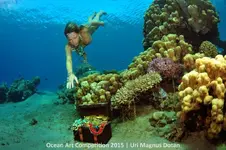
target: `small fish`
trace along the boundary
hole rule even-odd
[[[160,88],[159,93],[161,97],[162,98],[166,98],[168,94],[167,94],[163,88]]]

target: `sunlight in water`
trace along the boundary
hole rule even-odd
[[[0,0],[0,8],[4,8],[0,11],[1,14],[3,10],[4,16],[15,14],[20,15],[20,21],[24,22],[28,20],[35,23],[63,23],[68,20],[74,20],[78,22],[84,22],[87,18],[91,14],[96,11],[103,10],[109,14],[106,18],[106,20],[110,20],[119,19],[119,21],[126,22],[132,24],[137,24],[137,19],[141,18],[144,10],[146,9],[153,0],[124,0],[119,2],[118,0],[100,0],[97,2],[93,0],[86,0],[86,4],[81,4],[81,1],[77,0],[70,1],[58,0],[45,0],[41,1],[41,0],[37,1],[33,0]]]

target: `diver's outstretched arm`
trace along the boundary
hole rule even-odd
[[[72,67],[72,59],[71,48],[67,45],[65,46],[66,58],[66,66],[68,74],[66,87],[69,89],[74,88],[74,80],[77,84],[79,83],[77,77],[74,75]]]

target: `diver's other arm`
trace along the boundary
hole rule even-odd
[[[65,48],[66,54],[66,66],[68,74],[67,81],[67,85],[65,86],[69,89],[73,88],[74,86],[74,79],[78,85],[78,80],[76,76],[74,75],[72,67],[72,52],[69,46],[67,44]]]

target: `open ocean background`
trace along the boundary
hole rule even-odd
[[[65,25],[68,21],[74,21],[79,24],[86,22],[88,17],[95,11],[104,10],[109,14],[101,18],[106,22],[105,26],[100,28],[94,33],[92,43],[85,49],[87,53],[89,63],[98,70],[119,70],[126,69],[131,62],[134,56],[138,55],[143,49],[142,42],[143,36],[142,32],[143,28],[143,17],[146,10],[152,2],[152,0],[100,0],[96,1],[92,0],[87,0],[84,2],[78,0],[0,0],[0,82],[7,82],[7,84],[11,84],[13,80],[21,76],[28,80],[35,76],[41,76],[40,90],[55,91],[59,85],[65,82],[67,77],[65,61],[65,53],[64,48],[66,41],[63,33]],[[226,40],[226,27],[226,14],[222,13],[226,9],[226,4],[225,0],[211,0],[219,13],[221,20],[219,27],[220,35],[221,39]],[[73,56],[73,67],[76,68],[81,64],[82,59],[74,53]]]

